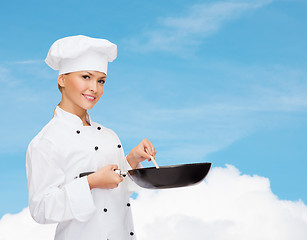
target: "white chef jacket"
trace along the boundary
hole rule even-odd
[[[65,111],[57,106],[53,118],[30,143],[27,152],[26,160],[29,195],[29,207],[32,217],[39,223],[58,223],[55,236],[55,240],[108,240],[126,240],[135,239],[129,196],[136,185],[127,177],[114,189],[92,189],[91,191],[86,177],[77,178],[81,172],[95,171],[108,164],[117,164],[120,170],[125,171],[131,168],[125,158],[123,148],[117,135],[111,130],[101,125],[91,121],[89,115],[86,117],[91,126],[83,126],[82,120],[77,116]]]

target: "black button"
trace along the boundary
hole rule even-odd
[[[80,130],[77,130],[76,133],[79,134],[80,134]]]
[[[119,143],[117,147],[120,148],[121,148],[121,145]]]
[[[130,235],[133,236],[135,234],[132,232],[130,232]]]
[[[105,212],[107,212],[107,209],[105,208],[102,210]]]
[[[101,129],[100,125],[99,127],[97,127],[98,130],[102,130]]]
[[[130,203],[127,203],[127,206],[130,207],[131,206]]]
[[[97,151],[98,150],[98,146],[95,146],[95,150]]]

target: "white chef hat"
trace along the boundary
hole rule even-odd
[[[107,75],[107,70],[108,62],[112,62],[117,56],[117,46],[109,41],[104,39],[93,38],[81,35],[62,38],[54,42],[49,51],[45,61],[51,68],[55,70],[59,70],[59,75],[62,74],[78,71],[90,70],[103,72]]]

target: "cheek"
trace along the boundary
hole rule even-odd
[[[104,86],[100,87],[98,89],[98,96],[99,98],[103,95],[104,91]]]
[[[73,81],[71,85],[71,89],[76,93],[81,93],[79,92],[85,91],[83,90],[87,88],[86,87],[84,81]]]

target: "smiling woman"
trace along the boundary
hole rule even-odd
[[[124,171],[141,167],[140,162],[150,158],[156,154],[156,150],[149,140],[144,139],[125,157],[121,142],[118,137],[112,130],[92,121],[86,110],[92,109],[104,93],[104,86],[107,75],[107,64],[115,59],[117,54],[116,45],[104,39],[96,39],[83,36],[74,36],[58,40],[52,46],[45,61],[52,69],[59,70],[58,85],[62,95],[61,101],[56,108],[52,119],[30,143],[27,152],[27,171],[29,194],[29,209],[32,216],[38,223],[58,223],[55,239],[59,240],[80,239],[135,239],[134,229],[129,201],[129,197],[136,186],[129,178],[124,179],[114,171],[120,169]],[[81,172],[94,172],[87,176],[78,177]]]
[[[88,125],[85,119],[86,116],[81,114],[84,113],[84,109],[92,109],[97,102],[98,102],[104,91],[104,85],[106,78],[106,74],[102,72],[94,71],[79,71],[75,72],[64,74],[59,75],[58,80],[58,84],[60,87],[62,95],[62,99],[58,106],[65,110],[69,112],[75,112],[77,116],[81,118],[84,124]]]

